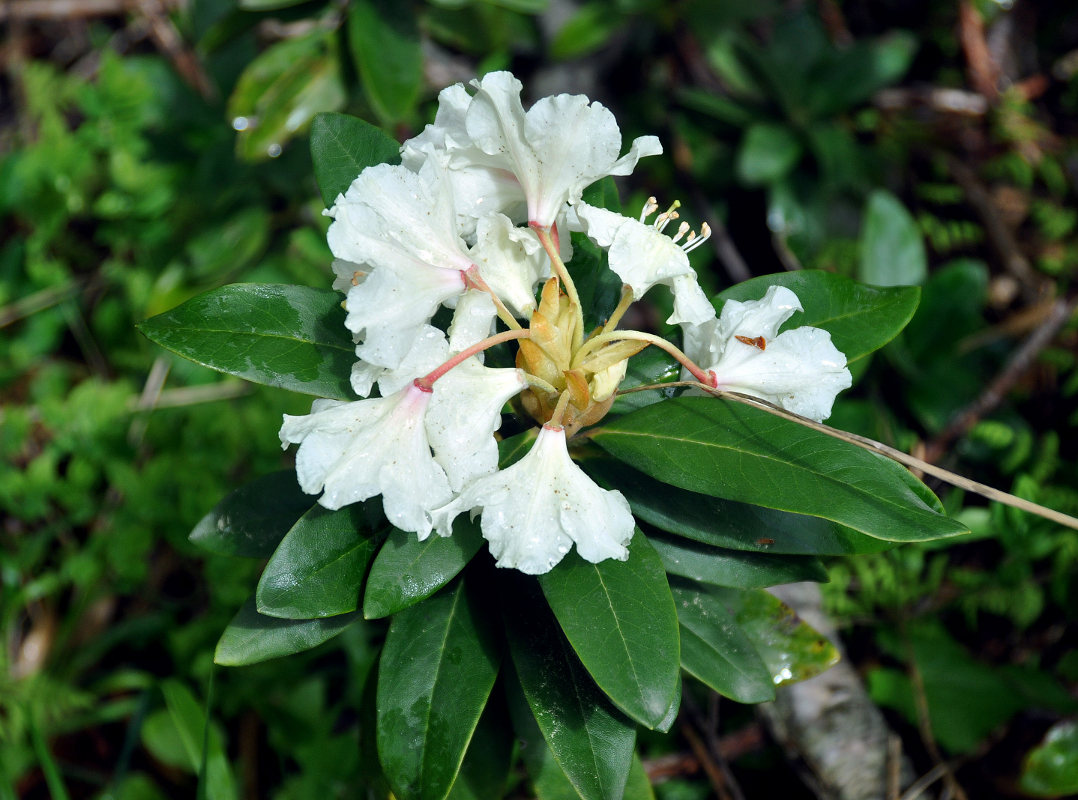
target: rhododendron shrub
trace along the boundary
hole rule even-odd
[[[312,647],[356,624],[385,640],[373,689],[372,740],[386,782],[398,798],[446,798],[460,780],[495,796],[510,766],[510,719],[530,773],[570,784],[582,798],[619,797],[641,773],[632,770],[636,726],[667,731],[678,713],[683,673],[742,703],[770,700],[777,684],[814,675],[834,661],[835,651],[762,589],[790,581],[827,579],[819,557],[877,551],[897,543],[963,534],[928,489],[900,465],[806,424],[822,422],[852,380],[849,366],[892,339],[911,318],[919,296],[915,287],[871,288],[825,272],[802,272],[757,278],[707,298],[688,255],[707,242],[709,229],[654,199],[623,215],[613,180],[663,152],[653,135],[625,143],[612,112],[583,96],[557,95],[524,107],[517,78],[500,71],[442,91],[435,121],[401,146],[361,120],[331,113],[315,119],[311,151],[327,211],[332,262],[323,287],[238,284],[207,293],[143,324],[142,331],[161,345],[215,369],[315,396],[308,414],[284,417],[278,437],[295,455],[295,475],[266,476],[221,502],[193,531],[193,540],[214,551],[269,559],[256,591],[223,635],[216,653],[219,664],[246,664]],[[663,335],[622,325],[633,303],[655,301],[671,309]]]

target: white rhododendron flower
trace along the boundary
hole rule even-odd
[[[565,432],[559,427],[543,426],[530,452],[510,467],[475,481],[447,506],[435,512],[439,531],[448,531],[453,519],[461,512],[482,509],[481,529],[499,566],[514,568],[529,574],[541,574],[550,570],[567,554],[574,543],[580,556],[594,564],[609,558],[624,560],[628,558],[627,545],[633,535],[635,523],[626,500],[620,492],[602,489],[572,461],[567,450]]]
[[[600,247],[609,248],[609,266],[633,291],[634,299],[640,299],[653,285],[662,284],[671,287],[675,298],[674,314],[666,321],[670,324],[690,323],[701,324],[714,315],[714,309],[698,284],[695,272],[689,264],[687,253],[701,244],[710,236],[710,230],[705,223],[699,236],[689,230],[689,224],[682,222],[673,238],[664,234],[664,229],[677,215],[673,208],[659,215],[653,224],[645,224],[645,220],[659,208],[651,197],[643,210],[639,221],[610,211],[581,202],[574,207],[575,216],[586,234]]]
[[[508,72],[493,72],[473,84],[478,90],[467,109],[465,119],[467,135],[484,156],[480,157],[463,151],[449,162],[455,166],[467,166],[471,163],[508,171],[517,178],[527,206],[528,223],[544,228],[552,227],[567,203],[577,202],[588,185],[608,175],[626,175],[632,172],[640,158],[663,152],[655,136],[640,137],[633,142],[628,153],[620,157],[622,140],[620,130],[612,113],[598,102],[590,103],[585,96],[564,94],[540,99],[526,113],[520,99],[522,84]]]
[[[348,289],[346,326],[362,338],[356,354],[367,363],[390,368],[397,367],[412,347],[413,341],[438,308],[463,293],[467,287],[464,272],[474,265],[457,230],[453,199],[444,175],[433,165],[417,174],[402,167],[382,164],[364,170],[328,213],[334,218],[327,237],[335,258],[370,267],[371,272]]]
[[[727,300],[720,316],[702,325],[685,327],[685,351],[688,356],[716,376],[717,387],[762,398],[787,410],[818,422],[829,417],[836,394],[852,384],[845,356],[835,347],[828,332],[808,326],[792,329],[779,334],[778,329],[796,311],[803,310],[797,296],[786,287],[772,286],[761,300],[743,302]]]
[[[333,510],[381,494],[386,517],[394,525],[425,538],[431,530],[431,511],[449,501],[452,495],[445,471],[433,458],[427,439],[425,417],[432,394],[413,385],[393,395],[351,402],[315,401],[311,414],[304,416],[285,415],[280,437],[283,445],[299,444],[296,461],[298,479],[303,491],[314,494],[322,492],[318,503]]]
[[[727,302],[719,317],[700,286],[687,254],[711,235],[705,224],[698,235],[684,221],[668,236],[678,204],[661,213],[651,197],[637,220],[582,202],[583,189],[606,176],[629,174],[641,157],[662,152],[656,137],[638,137],[623,157],[621,133],[610,111],[582,96],[559,95],[541,99],[525,112],[519,81],[507,72],[494,72],[471,86],[452,86],[441,93],[435,121],[401,147],[402,164],[371,166],[361,172],[328,212],[334,290],[344,292],[345,326],[351,331],[357,358],[349,377],[358,401],[316,400],[309,415],[284,417],[281,442],[299,444],[295,463],[300,486],[331,510],[380,495],[388,522],[425,540],[433,530],[447,537],[460,513],[481,514],[480,528],[498,565],[537,575],[551,570],[573,547],[587,561],[626,560],[636,525],[624,496],[598,486],[572,461],[569,439],[607,415],[627,374],[628,359],[650,345],[661,348],[683,364],[685,380],[755,395],[818,421],[829,414],[836,393],[851,384],[845,361],[824,331],[805,327],[778,334],[778,329],[800,305],[791,291],[773,286],[762,301]],[[601,249],[623,288],[589,330],[581,298],[613,293],[579,289],[566,263],[572,256],[571,232],[583,232]],[[658,284],[673,293],[672,323],[684,329],[684,351],[652,333],[619,328],[629,306]],[[497,434],[508,409],[516,420],[541,426],[531,450],[516,463],[500,471]]]

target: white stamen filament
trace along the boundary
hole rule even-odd
[[[710,227],[706,222],[701,225],[701,232],[699,236],[696,235],[695,231],[691,232],[688,239],[681,245],[682,250],[687,253],[698,247],[710,238],[712,232]],[[675,237],[674,241],[678,241]]]

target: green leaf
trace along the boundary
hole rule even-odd
[[[348,34],[351,53],[360,75],[365,95],[382,121],[388,124],[396,123],[409,118],[414,113],[423,79],[423,58],[421,50],[417,15],[410,3],[390,0],[353,0],[348,11]]]
[[[292,525],[314,505],[314,498],[300,489],[294,470],[285,470],[260,477],[228,495],[200,520],[189,536],[191,542],[211,552],[225,555],[255,558],[269,558]]]
[[[338,58],[333,37],[320,29],[311,34],[283,40],[269,47],[248,64],[238,81],[228,103],[228,113],[238,131],[237,150],[240,156],[249,160],[258,160],[279,155],[284,144],[304,129],[317,112],[336,109],[343,106],[347,96],[339,74]]]
[[[466,566],[482,546],[483,542],[478,521],[461,515],[454,522],[453,534],[449,537],[432,536],[421,543],[415,535],[393,530],[375,559],[367,579],[367,587],[364,599],[364,615],[369,619],[387,616],[426,598],[445,585]],[[499,443],[499,466],[504,469],[517,461],[529,450],[537,435],[537,429],[531,428]]]
[[[770,285],[781,285],[793,291],[804,306],[804,312],[797,312],[781,327],[780,332],[805,325],[821,328],[829,332],[835,345],[851,363],[868,355],[893,339],[913,317],[918,305],[920,293],[917,287],[895,287],[879,288],[861,285],[837,274],[814,270],[803,270],[753,278],[728,289],[718,295],[718,299],[743,301],[761,299]]]
[[[519,686],[509,685],[509,704],[514,726],[528,771],[542,800],[579,796],[588,800],[621,799],[630,768],[636,729],[609,702],[582,665],[529,578],[514,576],[506,581],[505,628]]]
[[[607,252],[597,246],[582,233],[572,233],[571,237],[574,255],[567,268],[577,288],[584,314],[585,330],[590,331],[608,319],[620,300],[623,285],[621,279],[607,267]]]
[[[733,616],[737,624],[751,642],[771,674],[772,682],[776,685],[806,680],[823,672],[839,661],[839,653],[828,640],[801,620],[795,612],[768,592],[760,590],[742,591],[711,586],[709,593],[724,605]]]
[[[371,619],[388,616],[415,604],[433,594],[455,577],[477,553],[483,543],[477,520],[473,522],[466,515],[457,518],[454,523],[453,535],[448,537],[433,535],[420,542],[415,534],[395,529],[391,531],[374,560],[367,578],[363,604],[364,617]]]
[[[580,6],[560,28],[550,44],[549,53],[552,58],[559,60],[581,57],[600,48],[626,20],[608,6],[599,2],[591,2]]]
[[[260,614],[289,619],[307,619],[329,617],[355,611],[367,568],[384,534],[373,527],[381,521],[381,515],[373,513],[361,504],[352,504],[333,512],[316,504],[293,526],[273,555],[262,574],[256,593],[257,608]]]
[[[673,396],[675,389],[659,389],[626,393],[627,390],[635,387],[677,381],[680,377],[680,365],[673,357],[656,347],[648,347],[628,360],[626,375],[619,386],[619,393],[611,410],[613,414],[623,414],[628,412]]]
[[[908,641],[900,640],[896,634],[880,634],[880,646],[892,655],[905,660],[911,651],[918,667],[934,735],[944,749],[953,753],[966,753],[976,751],[985,739],[1004,726],[1008,719],[1021,710],[1045,705],[1027,697],[1008,672],[973,657],[966,648],[954,640],[938,620],[928,619],[907,626]],[[918,717],[916,702],[908,676],[903,672],[887,669],[870,671],[868,679],[870,694],[877,703],[899,710],[910,720],[916,722]]]
[[[783,178],[800,160],[803,150],[802,144],[793,131],[784,125],[772,123],[756,123],[747,129],[738,152],[736,170],[739,178],[748,185],[755,186],[770,184]]]
[[[808,83],[809,97],[806,103],[817,119],[831,116],[869,99],[879,90],[899,80],[907,71],[917,48],[917,39],[907,32],[897,31],[875,41],[859,41],[845,49],[834,53],[825,64],[812,72],[812,80]]]
[[[507,734],[512,728],[504,698],[499,692],[494,692],[491,696],[473,735],[459,773],[447,800],[486,800],[503,797],[513,761],[513,738]]]
[[[927,256],[922,236],[915,220],[899,199],[885,190],[875,190],[868,198],[861,234],[858,279],[879,286],[918,285],[924,283],[927,273]]]
[[[930,492],[905,469],[886,458],[753,407],[717,398],[683,397],[646,407],[611,422],[593,433],[592,440],[615,456],[661,481],[688,490],[826,519],[873,537],[889,541],[923,541],[968,533],[963,525],[940,514]]]
[[[721,549],[688,541],[652,536],[650,542],[659,554],[668,573],[710,584],[745,589],[762,588],[793,582],[806,581],[827,582],[827,573],[821,562],[814,557],[764,554]]]
[[[773,700],[775,695],[772,675],[756,650],[751,640],[738,625],[734,616],[723,601],[723,597],[710,587],[684,581],[676,581],[671,587],[677,610],[681,633],[681,657],[683,669],[716,691],[741,703],[757,703]]]
[[[582,201],[590,205],[603,208],[620,214],[622,209],[617,183],[612,176],[607,176],[588,186],[582,193]]]
[[[1021,789],[1028,794],[1051,797],[1078,794],[1078,721],[1068,720],[1057,723],[1048,731],[1040,745],[1028,753],[1024,762],[1020,782]]]
[[[167,349],[204,366],[255,382],[316,396],[344,400],[356,400],[348,379],[355,359],[354,346],[344,324],[345,315],[340,303],[340,295],[332,290],[290,285],[260,284],[232,284],[197,296],[175,308],[142,322],[138,327],[146,337]]]
[[[610,459],[590,458],[581,462],[581,466],[603,487],[621,491],[627,498],[634,516],[659,529],[716,547],[744,551],[796,555],[842,555],[880,552],[894,545],[817,517],[789,513],[688,491],[659,482],[625,464]]]
[[[314,620],[289,620],[261,615],[257,611],[255,598],[252,596],[235,616],[220,638],[215,651],[214,662],[224,666],[243,666],[308,650],[339,634],[346,628],[361,620],[358,613],[349,614]]]
[[[400,145],[383,131],[361,119],[344,114],[325,112],[315,116],[310,131],[310,148],[316,179],[326,207],[331,207],[339,194],[343,194],[365,168],[382,163],[399,163],[399,153]]]
[[[207,730],[207,719],[203,705],[185,685],[176,680],[170,679],[162,682],[160,687],[165,700],[166,709],[149,715],[140,731],[144,745],[157,758],[170,766],[200,774],[200,782],[205,788],[205,796],[211,800],[233,800],[238,794],[224,744],[224,740],[220,727],[211,722]]]
[[[379,758],[396,795],[403,800],[442,800],[449,794],[498,672],[499,653],[487,630],[479,604],[470,594],[461,580],[434,596],[394,615],[381,656],[377,692]]]
[[[608,560],[595,564],[585,561],[573,552],[551,571],[539,577],[539,582],[554,614],[581,661],[600,687],[623,712],[652,730],[664,721],[676,695],[680,663],[676,614],[661,560],[644,535],[637,529],[630,543],[628,561]]]
[[[655,795],[646,771],[638,755],[634,753],[633,759],[628,778],[623,800],[655,800]]]

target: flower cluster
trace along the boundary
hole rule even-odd
[[[774,286],[761,301],[727,302],[719,316],[699,286],[686,254],[709,236],[706,224],[698,235],[682,222],[671,237],[664,231],[678,216],[676,205],[663,213],[651,198],[637,220],[582,202],[584,188],[605,176],[630,174],[641,157],[662,152],[656,137],[638,137],[622,156],[622,135],[610,110],[582,96],[560,95],[541,99],[525,112],[519,83],[510,73],[495,72],[473,83],[474,93],[459,84],[442,91],[435,122],[401,147],[402,164],[366,168],[327,212],[333,219],[328,235],[339,289],[345,292],[346,324],[357,344],[350,384],[361,399],[352,402],[316,401],[309,415],[284,418],[281,442],[300,444],[296,461],[300,485],[331,510],[381,494],[389,522],[424,539],[433,531],[448,537],[457,515],[482,513],[481,528],[499,565],[534,574],[549,571],[574,546],[586,560],[625,559],[635,523],[622,494],[600,488],[571,460],[566,439],[602,418],[611,407],[629,357],[650,345],[660,346],[682,361],[686,376],[706,385],[752,394],[818,421],[828,415],[836,393],[851,384],[844,358],[824,331],[812,328],[777,330],[800,305],[791,291]],[[580,231],[608,252],[610,269],[624,282],[622,301],[604,325],[586,332],[580,300],[564,263],[572,257],[567,231]],[[685,352],[655,335],[616,327],[629,305],[660,283],[673,293],[672,323],[684,330]],[[528,454],[500,471],[496,436],[504,406],[508,402],[542,426]],[[515,368],[485,366],[484,350],[509,341],[518,347]],[[453,310],[447,331],[431,324],[441,308]]]

